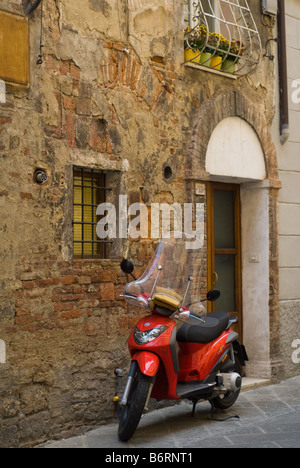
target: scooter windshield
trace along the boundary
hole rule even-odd
[[[206,310],[201,302],[201,289],[205,290],[205,283],[202,283],[203,257],[203,240],[185,233],[177,232],[171,232],[164,236],[158,246],[156,251],[143,274],[139,279],[128,284],[125,289],[124,294],[126,301],[131,304],[137,306],[156,310],[165,315],[172,315],[176,318],[196,322],[198,317],[206,314]]]

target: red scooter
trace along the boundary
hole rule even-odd
[[[238,334],[229,327],[234,320],[230,320],[227,313],[207,313],[203,304],[204,300],[215,301],[220,295],[220,291],[210,290],[203,301],[199,296],[205,285],[204,241],[183,233],[173,232],[164,237],[141,278],[137,280],[133,275],[133,263],[128,260],[122,260],[121,267],[124,272],[133,276],[134,280],[125,287],[124,296],[128,303],[148,309],[152,313],[139,321],[129,337],[128,344],[132,360],[126,385],[118,406],[119,426],[118,434],[121,441],[127,441],[132,437],[138,425],[143,412],[147,411],[150,397],[159,400],[174,400],[187,399],[193,401],[193,413],[199,400],[209,400],[214,408],[226,409],[232,406],[237,399],[241,388],[242,378],[241,368],[247,359],[245,348],[238,343]]]

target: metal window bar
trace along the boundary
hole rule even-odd
[[[94,245],[95,247],[94,238],[94,210],[95,212],[93,205],[91,210],[92,214],[92,258],[94,258]],[[91,204],[94,205],[94,190],[92,187],[91,192]],[[92,170],[91,175],[92,181],[91,185],[94,186],[94,170]]]
[[[185,32],[185,48],[190,48],[197,51],[198,55],[194,58],[187,61],[195,61],[203,52],[207,52],[211,53],[211,57],[218,56],[222,56],[222,71],[226,72],[225,61],[231,60],[235,68],[234,74],[241,76],[249,74],[254,71],[260,60],[262,52],[261,40],[252,14],[248,4],[247,0],[184,0],[185,4],[185,21],[187,25]],[[204,61],[203,65],[210,66],[210,62],[206,64]]]
[[[73,233],[74,257],[83,259],[107,258],[107,246],[114,241],[109,240],[97,239],[96,228],[98,222],[96,214],[96,209],[98,205],[106,201],[106,192],[112,189],[106,187],[106,175],[104,171],[74,167],[73,187],[74,193],[77,188],[77,198],[75,201],[75,194],[73,202],[73,228],[78,225],[81,229]],[[77,218],[80,212],[79,220],[75,218],[75,209],[77,214]],[[80,203],[78,200],[78,195],[80,195]]]

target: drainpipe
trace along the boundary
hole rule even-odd
[[[279,86],[280,108],[280,138],[281,144],[285,143],[289,137],[290,133],[289,126],[288,97],[287,63],[286,31],[285,24],[285,0],[278,0],[278,33],[279,37],[278,44]]]

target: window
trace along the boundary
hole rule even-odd
[[[219,10],[216,0],[203,0],[201,1],[204,16],[202,17],[205,23],[207,20],[210,32],[216,29],[216,25],[215,16],[214,12]],[[189,5],[188,22],[191,28],[196,27],[199,23],[199,14],[203,12],[200,10],[198,2],[196,2],[193,0],[189,0]]]
[[[185,36],[185,49],[192,49],[199,52],[195,56],[189,59],[185,58],[186,64],[190,61],[202,64],[213,68],[222,70],[239,75],[249,74],[255,68],[259,61],[261,56],[261,40],[251,11],[248,4],[247,0],[185,0],[185,21],[186,25]],[[201,53],[211,53],[211,59],[201,60]],[[220,60],[212,60],[217,58],[220,57]],[[233,69],[228,62],[232,63]]]
[[[73,257],[79,259],[91,259],[108,258],[109,245],[113,241],[107,240],[99,239],[96,232],[96,227],[100,217],[96,215],[97,206],[102,203],[105,203],[107,198],[107,191],[110,190],[107,186],[107,177],[105,171],[85,168],[74,168],[73,177]]]

